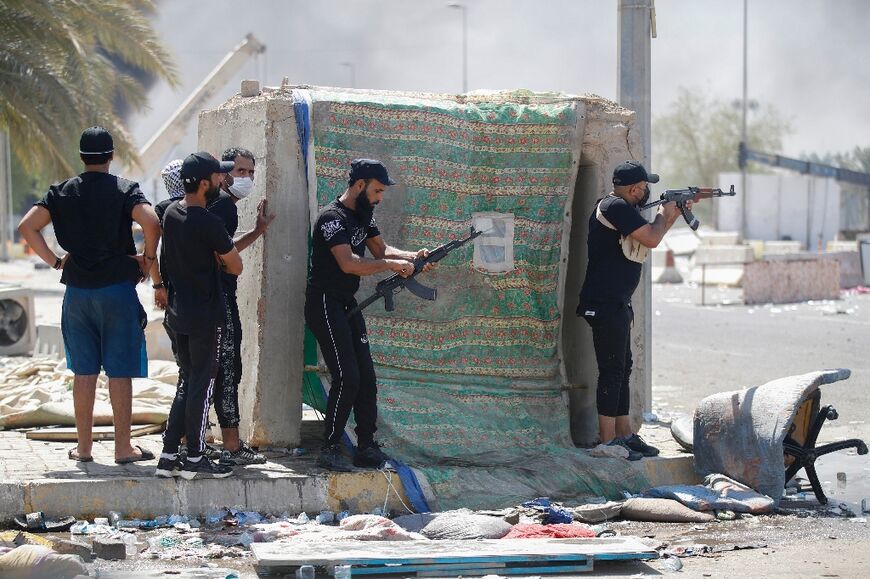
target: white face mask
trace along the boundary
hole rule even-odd
[[[232,185],[229,186],[229,190],[232,195],[239,199],[243,199],[250,195],[253,187],[253,180],[249,177],[235,177]]]

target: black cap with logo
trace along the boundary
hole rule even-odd
[[[660,177],[656,174],[648,173],[641,163],[633,160],[627,160],[619,165],[614,169],[612,181],[613,185],[626,186],[635,184],[644,181],[651,183],[657,183]]]
[[[93,126],[84,130],[80,138],[80,154],[87,155],[96,155],[112,153],[114,150],[113,139],[111,135],[105,128],[98,126]]]
[[[394,185],[396,182],[391,179],[385,166],[381,161],[373,159],[356,159],[351,162],[350,181],[353,182],[362,179],[376,179],[385,185]]]
[[[234,167],[234,162],[230,161],[219,161],[208,152],[202,151],[188,155],[183,161],[180,172],[182,181],[189,183],[195,183],[201,180],[206,180],[210,179],[213,173],[229,173]]]

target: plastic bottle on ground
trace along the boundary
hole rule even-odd
[[[314,579],[315,575],[315,568],[311,565],[301,565],[296,571],[296,579]]]

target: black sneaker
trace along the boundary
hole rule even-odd
[[[155,472],[155,476],[161,478],[173,478],[179,476],[182,463],[179,456],[175,459],[160,458]]]
[[[358,448],[353,461],[354,466],[365,468],[382,468],[385,462],[391,459],[380,449],[380,445],[374,441],[372,444],[363,448]]]
[[[607,444],[609,446],[620,446],[628,451],[628,455],[627,460],[631,461],[635,461],[643,459],[643,454],[634,450],[629,447],[624,439],[620,437],[616,437]]]
[[[354,470],[347,458],[342,452],[340,445],[336,444],[322,448],[317,460],[317,465],[322,468],[333,471],[347,472]]]
[[[645,457],[653,457],[659,455],[659,449],[648,444],[636,433],[624,438],[626,444],[630,449],[640,453]]]
[[[190,461],[189,459],[185,460],[180,470],[180,476],[186,480],[191,480],[197,477],[202,478],[224,478],[232,475],[233,471],[231,466],[214,462],[207,458],[203,455],[199,461],[195,462]]]
[[[204,444],[203,456],[204,456],[210,460],[220,460],[223,451],[208,444]],[[183,464],[187,457],[187,449],[186,444],[181,444],[179,448],[179,456]]]
[[[241,466],[253,464],[263,464],[267,461],[265,456],[255,451],[245,443],[241,443],[238,450],[234,452],[225,449],[221,452],[220,461],[222,464],[226,464],[234,466]]]

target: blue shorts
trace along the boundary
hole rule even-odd
[[[118,284],[96,289],[86,289],[67,286],[63,303],[61,323],[68,367],[76,375],[99,375],[102,366],[109,378],[125,378],[148,377],[146,343],[143,328],[147,321],[145,313],[139,301],[133,282],[123,282]]]

